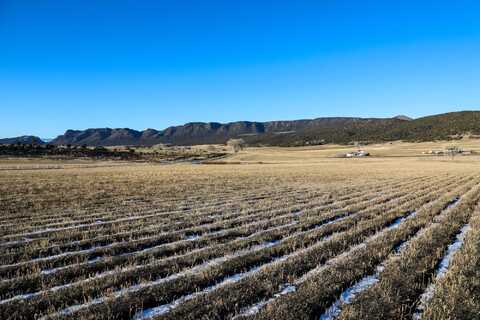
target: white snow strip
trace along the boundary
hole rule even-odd
[[[289,284],[284,285],[282,290],[271,298],[260,302],[250,307],[246,308],[238,315],[233,318],[240,318],[246,316],[253,315],[259,312],[262,308],[276,300],[280,297],[296,290],[296,287],[306,281],[313,276],[323,271],[328,267],[335,263],[336,263],[350,255],[357,250],[365,247],[367,243],[375,239],[389,231],[395,229],[405,220],[413,217],[417,214],[417,210],[404,217],[400,217],[396,219],[387,227],[381,231],[371,236],[363,243],[353,246],[352,248],[329,260],[324,264],[311,270],[295,281],[293,285]],[[367,288],[365,286],[371,282],[374,276],[372,276],[372,279],[369,278],[359,282],[357,287],[354,286],[346,290],[336,302],[331,306],[332,312],[337,312],[335,308],[339,308],[343,300],[359,290],[363,290]],[[327,237],[323,240],[330,240],[334,235]],[[284,289],[288,287],[288,291]]]
[[[18,244],[23,244],[37,240],[40,240],[40,238],[30,239],[26,240],[18,240],[2,243],[0,243],[0,247],[4,246],[8,246]],[[159,225],[155,225],[154,227],[143,229],[144,230],[153,230],[157,229],[174,224],[176,225],[184,223],[186,221],[168,222]],[[237,217],[235,215],[228,219],[222,220],[222,222],[232,221],[242,220],[240,219],[245,219],[246,216]],[[88,225],[94,226],[96,224],[106,224],[122,220],[123,219],[114,220],[108,221],[104,223],[93,223]],[[219,221],[213,222],[203,224],[196,227],[203,227],[213,225]],[[327,205],[321,205],[317,207],[315,204],[312,208],[318,209],[321,208],[325,208],[330,207]],[[112,236],[116,236],[131,233],[131,231],[126,231],[124,232],[117,233]],[[257,210],[253,210],[255,211],[250,212],[251,216],[258,215]],[[105,238],[105,236],[99,236],[89,240],[101,239],[99,238]],[[74,241],[70,244],[81,244],[82,241]],[[273,210],[276,211],[282,211],[285,209],[283,208]],[[291,213],[287,213],[281,216],[286,216],[291,215]],[[163,232],[163,234],[171,233],[171,231],[166,231],[168,232]],[[177,230],[177,233],[184,231],[182,230]],[[131,218],[138,218],[138,216],[135,216]],[[53,248],[58,246],[56,245],[51,247]],[[54,230],[52,229],[43,229],[46,230]],[[306,208],[306,205],[302,207]],[[12,235],[7,236],[11,237]]]
[[[119,244],[120,243],[114,243],[104,246],[93,247],[89,249],[74,251],[70,252],[66,252],[59,254],[46,257],[37,258],[27,261],[17,263],[13,264],[4,265],[0,265],[0,270],[8,268],[17,267],[39,262],[43,262],[57,259],[70,256],[77,255],[87,254],[92,253],[100,249],[108,248],[113,247]]]
[[[107,245],[101,246],[95,246],[89,249],[65,252],[60,254],[44,257],[34,259],[13,264],[5,265],[0,265],[0,270],[3,268],[8,268],[20,266],[38,262],[54,260],[60,258],[73,255],[79,255],[92,253],[96,251],[101,250],[106,248],[117,247],[134,242],[141,242],[146,240],[158,238],[164,235],[177,234],[185,232],[185,230],[178,230],[171,232],[165,232],[153,238],[141,238],[133,241],[129,241],[115,242]],[[163,244],[131,253],[122,254],[117,256],[126,256],[137,253],[142,253],[154,250],[161,247],[168,245],[178,244],[182,242],[189,241],[197,240],[201,237],[210,236],[219,234],[224,233],[230,229],[223,230],[205,234],[203,236],[197,235],[193,235],[189,236],[185,239]],[[214,225],[216,223],[209,223],[199,227]],[[232,222],[237,220],[240,218],[235,218],[231,220]],[[60,270],[66,267],[55,268]],[[51,269],[46,272],[51,272]],[[72,266],[79,266],[76,264]],[[245,225],[248,226],[249,224]]]
[[[435,279],[427,288],[420,298],[420,303],[417,308],[413,316],[413,320],[420,320],[427,305],[429,301],[433,298],[435,290],[436,285],[436,281],[444,277],[449,267],[451,260],[455,254],[463,245],[464,240],[469,230],[471,229],[468,224],[463,226],[459,234],[457,234],[456,239],[453,243],[448,246],[447,251],[436,270],[436,274]]]
[[[247,316],[252,316],[256,314],[265,306],[271,303],[275,300],[282,296],[296,291],[296,285],[292,285],[287,283],[282,287],[281,291],[277,293],[271,298],[267,300],[264,300],[255,304],[250,307],[244,309],[240,314],[233,317],[232,320],[234,320]]]
[[[167,212],[164,211],[160,212],[155,212],[156,209],[150,211],[156,213],[146,215],[130,216],[108,221],[96,221],[92,223],[86,223],[78,224],[73,226],[54,228],[48,228],[40,230],[24,233],[11,234],[2,236],[2,238],[8,238],[15,237],[28,236],[54,232],[63,231],[74,229],[86,228],[95,226],[112,224],[120,222],[125,222],[144,219],[166,216],[171,215],[175,213],[185,213],[185,210],[178,210]],[[204,208],[215,207],[213,206],[208,206]]]
[[[375,274],[363,278],[358,282],[344,291],[336,301],[320,316],[319,320],[333,320],[337,318],[340,314],[342,309],[340,308],[345,304],[350,304],[355,297],[360,293],[379,281],[378,278],[379,274],[383,271],[383,267],[379,266]]]
[[[230,229],[231,231],[236,228],[226,229],[209,233],[202,235],[196,235],[187,236],[186,239],[176,241],[162,244],[136,251],[120,254],[113,256],[108,255],[104,257],[96,257],[86,262],[72,264],[60,267],[43,270],[39,273],[44,274],[52,274],[67,269],[84,265],[99,263],[109,258],[121,257],[140,256],[148,253],[152,253],[168,246],[175,246],[183,243],[220,235],[227,233]],[[91,253],[94,251],[105,248],[114,247],[124,244],[130,244],[129,240],[124,242],[118,242],[103,246],[96,247],[82,251],[78,251],[70,252],[69,255]],[[298,224],[298,220],[291,223],[264,230],[264,232],[287,227]],[[54,259],[64,256],[69,253],[64,253],[64,254],[42,258],[38,258],[47,260]],[[37,259],[26,261],[16,265],[24,264],[41,261]],[[242,237],[238,239],[248,239],[258,234],[254,233],[246,237]],[[2,267],[11,267],[14,265],[5,265],[0,267],[0,271]],[[247,227],[252,224],[248,224],[242,227]],[[138,239],[140,241],[146,239]]]
[[[158,209],[153,209],[148,212],[154,212],[153,214],[136,216],[128,216],[123,218],[96,223],[81,224],[60,228],[48,228],[40,230],[24,233],[11,234],[2,236],[2,238],[7,238],[36,235],[40,234],[67,230],[81,228],[96,226],[100,225],[111,224],[119,222],[131,221],[154,217],[158,217],[166,215],[170,215],[174,213],[184,213],[190,211],[180,210],[176,210],[168,212],[162,211],[161,212],[155,211]],[[318,207],[315,206],[321,203],[310,203],[304,205],[305,209],[311,209],[326,208],[332,205],[322,205]],[[15,244],[22,243],[22,240],[9,241],[11,242],[0,243],[0,247],[5,246],[9,244]],[[199,208],[202,209],[214,208],[218,206],[214,204],[212,205]],[[38,239],[34,239],[30,241],[37,240]],[[346,201],[345,199],[340,201]]]
[[[177,307],[181,304],[185,302],[193,299],[198,296],[203,295],[218,289],[231,283],[235,283],[248,276],[253,274],[261,269],[261,267],[256,267],[244,273],[239,273],[225,278],[219,283],[215,285],[208,287],[204,290],[187,295],[180,298],[176,300],[171,303],[152,308],[146,309],[136,314],[133,318],[135,320],[144,320],[153,318],[160,315],[165,314],[171,311]]]
[[[62,310],[54,314],[51,314],[40,319],[46,319],[60,316],[69,315],[80,310],[87,308],[93,305],[100,304],[109,299],[114,298],[118,298],[124,295],[142,290],[143,289],[152,287],[162,283],[168,282],[190,274],[197,273],[212,266],[220,264],[232,258],[240,256],[271,247],[279,243],[279,241],[271,241],[251,248],[246,250],[243,250],[234,255],[229,255],[211,260],[187,270],[174,274],[173,275],[150,282],[132,286],[115,292],[107,297],[103,297],[97,298],[85,304],[72,306]]]
[[[17,240],[1,243],[0,246],[10,246],[20,244],[26,244],[31,242],[35,240],[29,238],[25,238],[21,240]]]
[[[379,281],[380,274],[384,269],[384,265],[380,264],[376,269],[375,274],[366,276],[360,280],[352,286],[346,289],[334,303],[320,316],[319,320],[332,320],[336,319],[341,314],[342,308],[345,304],[350,304],[357,295],[370,287]],[[392,224],[379,233],[383,234],[388,231],[398,228],[401,223],[406,220],[414,217],[417,215],[417,211],[414,211],[407,216],[396,219]],[[368,239],[367,242],[373,240],[374,238],[378,238],[378,236],[373,236]],[[398,253],[400,248],[395,251]]]
[[[56,291],[77,285],[83,283],[89,282],[113,275],[118,273],[129,272],[139,269],[145,268],[155,264],[155,262],[145,265],[139,265],[131,267],[124,268],[120,270],[116,271],[108,271],[98,274],[93,277],[83,280],[78,281],[63,285],[58,286],[38,292],[30,294],[19,295],[11,298],[0,301],[0,305],[11,302],[17,300],[24,300],[32,298],[40,295],[45,294],[50,291]],[[246,237],[242,237],[236,240],[237,242],[263,234],[269,232],[294,225],[298,223],[297,221],[292,222],[292,223],[275,227],[257,232]],[[42,273],[47,274],[51,274],[59,271],[65,269],[69,268],[73,266],[79,266],[87,264],[93,264],[98,262],[100,260],[92,260],[82,264],[72,265],[50,269],[42,271]],[[196,249],[181,255],[178,255],[163,259],[161,260],[164,261],[173,260],[182,257],[210,249],[211,249],[211,246],[207,247]]]
[[[67,288],[79,283],[83,283],[88,282],[102,278],[108,276],[113,275],[117,273],[116,271],[107,271],[85,280],[80,281],[76,283],[71,283],[51,288],[40,292],[29,294],[15,296],[15,297],[0,301],[0,305],[6,303],[16,300],[28,299],[45,293],[49,291],[57,291],[61,289]],[[267,229],[245,237],[240,238],[237,240],[242,240],[253,237],[257,235],[281,228],[285,228],[294,225],[298,223],[297,221],[292,222],[292,223]],[[51,274],[63,269],[68,268],[72,266],[66,266],[42,271],[42,273],[47,274]],[[171,257],[163,260],[177,259],[182,256],[188,255],[198,251],[202,251],[210,247],[205,248],[201,248],[187,253],[183,255]],[[139,265],[137,266],[121,269],[120,272],[126,272],[142,268],[149,265]],[[104,259],[102,259],[97,258],[82,264],[92,264]],[[280,241],[276,240],[276,241],[267,242],[268,246],[275,245]],[[141,251],[149,251],[154,248],[148,248]],[[135,253],[130,253],[124,254],[125,256],[137,253],[136,251]],[[253,247],[248,250],[252,250],[257,247]],[[219,231],[215,233],[221,233],[224,231]],[[193,241],[191,240],[180,240],[183,241]]]
[[[108,299],[121,297],[126,294],[139,291],[141,289],[152,287],[167,281],[171,281],[178,278],[192,273],[196,273],[213,265],[219,264],[231,259],[280,244],[287,240],[287,239],[301,235],[329,224],[343,220],[356,214],[357,213],[352,213],[333,220],[321,225],[320,225],[313,229],[296,233],[282,239],[265,243],[246,250],[242,250],[232,255],[229,255],[208,261],[203,264],[171,276],[154,281],[120,290],[107,297],[101,297],[93,300],[85,304],[72,306],[62,310],[52,315],[49,315],[48,318],[71,314],[96,304],[100,304]],[[323,239],[318,242],[314,246],[302,249],[284,256],[273,259],[272,261],[246,273],[235,281],[237,281],[255,272],[260,268],[264,268],[276,263],[283,261],[293,256],[300,254],[317,246],[331,236]],[[186,297],[191,296],[195,296],[206,293],[226,284],[225,281],[223,281],[217,285],[207,288],[194,294],[185,296],[167,305],[156,307],[162,310],[171,310],[173,305],[178,306],[180,299],[191,299]],[[227,278],[229,283],[234,282],[235,276]],[[4,302],[0,301],[0,305]],[[41,319],[48,319],[45,317]]]
[[[350,304],[358,294],[364,291],[379,281],[380,274],[384,269],[384,265],[382,264],[376,267],[376,272],[372,275],[365,276],[365,277],[351,287],[347,288],[333,304],[320,316],[319,320],[334,320],[338,318],[342,311],[342,307],[346,304]],[[414,218],[417,214],[417,210],[405,217],[399,218],[393,223],[386,230],[396,229],[404,220]],[[459,198],[455,198],[437,217],[444,216],[448,210],[458,204]],[[397,254],[404,250],[411,241],[412,239],[405,242],[395,248],[396,255]],[[416,234],[414,238],[420,236],[423,230]]]
[[[65,227],[55,228],[47,228],[30,232],[5,235],[0,238],[7,238],[27,236],[32,235],[36,235],[44,233],[48,233],[75,229],[92,227],[93,226],[113,224],[119,222],[125,222],[144,219],[151,218],[166,216],[179,213],[186,213],[192,211],[191,209],[185,210],[176,210],[167,212],[165,211],[158,212],[157,208],[148,211],[153,212],[152,214],[132,216],[129,216],[118,219],[107,221],[98,221],[91,223],[82,223],[77,225]],[[215,208],[219,206],[216,204],[211,204],[213,205],[204,206],[196,209],[206,210],[204,209]],[[227,202],[221,205],[231,204]],[[313,205],[317,205],[320,203],[313,203]],[[252,213],[256,213],[255,209]],[[0,244],[1,246],[5,244]]]

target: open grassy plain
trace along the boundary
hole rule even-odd
[[[438,146],[395,143],[364,148],[372,153],[372,158],[338,159],[331,156],[352,148],[333,146],[301,148],[251,148],[217,164],[135,164],[120,162],[65,162],[0,160],[0,319],[479,319],[480,310],[480,156],[435,157],[417,156],[421,151]]]

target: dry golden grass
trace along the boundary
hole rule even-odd
[[[325,145],[321,146],[302,147],[288,148],[269,147],[255,148],[249,148],[229,158],[228,161],[235,162],[235,161],[248,162],[288,163],[302,162],[317,162],[321,161],[325,158],[329,158],[357,150],[354,146],[330,145]],[[372,157],[404,157],[435,158],[438,160],[445,160],[443,156],[428,156],[421,154],[430,150],[441,150],[450,146],[458,146],[466,150],[474,151],[480,154],[480,139],[464,139],[460,140],[416,143],[402,142],[397,141],[389,143],[375,144],[360,147],[370,153]],[[460,158],[460,155],[455,158]]]
[[[0,319],[35,319],[34,314],[73,319],[128,319],[142,310],[180,300],[175,308],[156,317],[174,319],[230,318],[301,319],[317,318],[347,288],[375,270],[380,263],[385,265],[384,280],[364,292],[357,302],[345,307],[344,318],[409,318],[416,308],[421,294],[430,283],[435,283],[435,266],[461,227],[474,217],[472,225],[478,229],[477,207],[480,176],[480,156],[437,157],[413,156],[425,150],[439,148],[440,144],[415,144],[396,143],[366,147],[374,155],[370,158],[340,159],[331,156],[352,149],[336,146],[297,148],[251,148],[229,157],[226,164],[140,164],[115,162],[27,160],[0,159]],[[440,301],[454,301],[465,278],[455,283],[455,275],[461,273],[461,262],[466,260],[471,274],[479,274],[474,265],[479,258],[474,242],[477,238],[469,236],[467,240],[468,247],[454,258],[452,273],[438,283],[441,290],[426,308],[428,315],[441,319]],[[388,298],[395,293],[387,284],[403,279],[405,288],[394,300]],[[256,314],[243,314],[250,307],[273,298]],[[394,250],[404,241],[413,244],[399,257]],[[467,310],[462,309],[463,315],[478,309],[478,300],[471,299]],[[460,196],[459,207],[443,209],[455,196]],[[296,292],[278,295],[289,283],[297,286]],[[372,299],[392,302],[387,307],[373,304]],[[246,275],[231,282],[225,280],[242,273]],[[362,306],[369,306],[376,314],[365,313]],[[439,223],[439,216],[448,217],[448,223]],[[388,229],[397,221],[403,222],[396,229]],[[465,141],[472,150],[475,140]],[[99,304],[88,304],[91,299],[99,299]],[[417,217],[406,218],[414,211],[418,211]],[[381,157],[382,153],[399,157]],[[64,311],[75,305],[75,311]]]

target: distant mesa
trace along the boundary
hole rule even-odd
[[[163,130],[149,129],[139,131],[127,128],[97,128],[82,130],[68,130],[48,143],[56,145],[122,146],[151,146],[159,144],[179,145],[222,144],[233,138],[243,138],[247,144],[263,146],[301,146],[318,145],[327,143],[350,144],[357,142],[364,144],[399,140],[408,141],[427,141],[455,139],[467,135],[471,137],[480,136],[480,111],[462,111],[442,114],[413,119],[404,115],[387,118],[327,117],[323,118],[265,122],[241,121],[227,123],[209,122],[194,122],[183,125],[169,127]],[[39,137],[25,136],[8,139],[0,139],[0,143],[6,144],[15,143],[45,143]]]
[[[170,127],[159,131],[152,129],[140,131],[125,128],[119,129],[105,128],[89,129],[80,131],[76,130],[67,130],[64,135],[59,136],[49,143],[61,145],[69,144],[74,145],[109,146],[132,145],[142,145],[149,146],[159,144],[186,145],[209,144],[223,144],[230,139],[241,137],[249,143],[269,145],[307,145],[318,144],[331,141],[338,129],[347,134],[366,128],[378,130],[399,124],[402,120],[392,119],[358,118],[337,117],[335,118],[324,118],[297,120],[260,122],[242,121],[226,123],[211,122],[207,123],[201,122],[188,123],[184,125]],[[322,137],[327,134],[327,138]],[[344,136],[343,140],[348,139]]]

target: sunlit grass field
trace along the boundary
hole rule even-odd
[[[421,155],[422,151],[443,147],[447,142],[432,144],[396,143],[363,147],[373,155],[369,158],[347,159],[333,158],[336,154],[353,150],[343,146],[326,146],[302,148],[251,148],[212,164],[160,164],[112,162],[0,159],[0,319],[476,319],[480,313],[480,156],[439,157]],[[473,139],[465,144],[464,149],[477,149]]]

